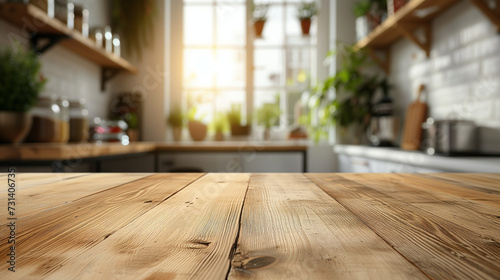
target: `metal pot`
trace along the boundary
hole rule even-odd
[[[436,121],[430,117],[423,125],[423,129],[427,132],[423,144],[424,151],[428,154],[458,155],[477,154],[478,150],[478,136],[477,129],[473,121],[463,120],[446,120]]]

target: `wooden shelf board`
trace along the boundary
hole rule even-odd
[[[409,32],[414,31],[419,26],[426,24],[452,5],[458,2],[457,0],[411,0],[396,13],[385,21],[371,32],[368,36],[357,43],[358,48],[370,47],[376,49],[385,48],[400,38],[401,38],[405,35],[398,29],[398,25],[405,24],[406,28],[411,25]]]
[[[131,73],[136,73],[137,69],[125,59],[118,57],[113,54],[109,54],[102,48],[98,48],[91,39],[83,37],[79,31],[75,30],[71,30],[62,22],[56,19],[48,17],[45,12],[31,4],[13,3],[0,3],[0,18],[22,28],[23,32],[26,31],[33,33],[67,35],[72,38],[59,42],[62,46],[106,68],[120,69],[125,70]]]

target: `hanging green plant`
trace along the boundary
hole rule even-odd
[[[120,33],[126,53],[130,55],[137,55],[140,59],[143,47],[147,47],[151,45],[151,41],[154,35],[154,26],[156,15],[157,5],[155,0],[144,0],[140,1],[132,0],[113,0],[111,9],[112,13],[112,28]]]

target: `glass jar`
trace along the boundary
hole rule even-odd
[[[31,114],[33,118],[31,130],[26,139],[29,142],[59,142],[61,135],[61,111],[59,106],[57,103],[57,96],[51,96],[49,97],[38,97],[36,105],[31,110]]]
[[[69,101],[70,131],[70,135],[69,142],[84,142],[89,140],[89,131],[88,112],[85,99],[81,99],[76,101]]]
[[[70,115],[69,114],[69,102],[66,97],[61,97],[59,98],[58,99],[58,105],[60,108],[61,113],[60,132],[60,137],[58,142],[63,143],[67,143],[69,140],[70,133],[69,128]]]

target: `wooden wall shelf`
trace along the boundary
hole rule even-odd
[[[108,53],[102,48],[97,47],[92,39],[86,38],[77,30],[71,30],[62,22],[56,19],[48,17],[46,13],[32,4],[12,3],[0,3],[0,18],[10,23],[22,28],[22,32],[29,32],[31,38],[38,37],[51,36],[58,38],[57,43],[77,54],[101,66],[103,72],[110,70],[115,71],[126,71],[133,74],[137,73],[137,69],[126,60],[113,54]],[[101,80],[103,87],[107,80]]]
[[[376,58],[375,60],[387,73],[389,70],[388,60],[384,62],[375,52],[383,51],[387,54],[385,58],[388,58],[390,45],[400,38],[404,37],[414,43],[426,52],[428,58],[432,47],[432,34],[431,21],[454,4],[458,3],[460,0],[411,0],[397,12],[377,27],[365,38],[360,40],[356,45],[359,49],[366,48],[370,51],[370,55]],[[491,9],[484,0],[468,0],[473,4],[489,18],[497,27],[500,31],[500,0],[496,0],[496,9]],[[424,41],[414,34],[415,30],[423,28]]]

